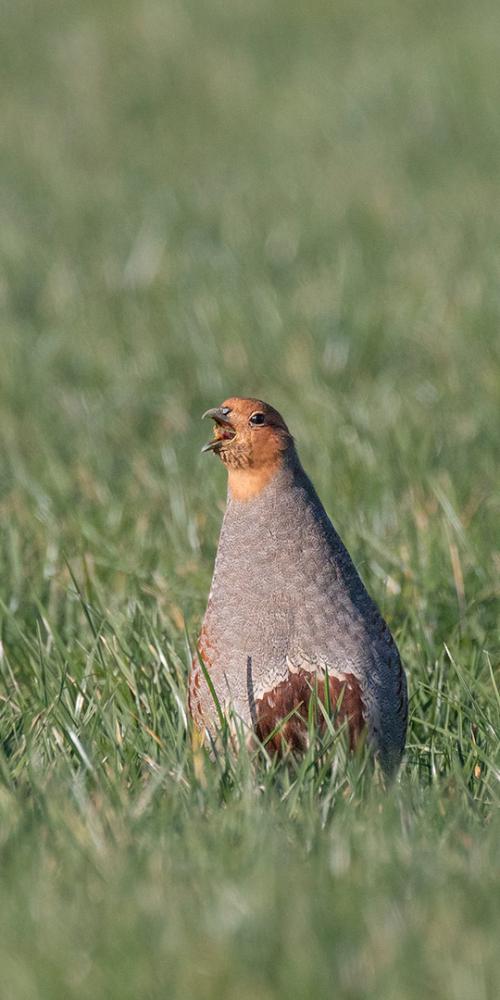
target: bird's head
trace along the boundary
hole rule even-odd
[[[226,400],[218,407],[207,410],[203,417],[209,417],[214,420],[214,437],[202,450],[210,451],[219,456],[228,469],[230,493],[237,499],[247,499],[259,493],[293,450],[293,439],[282,417],[273,407],[259,399],[235,397]]]

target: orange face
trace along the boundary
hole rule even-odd
[[[210,450],[217,454],[228,468],[230,476],[230,485],[234,493],[244,480],[248,485],[250,477],[254,488],[251,492],[257,492],[268,479],[274,470],[280,466],[284,455],[293,445],[293,440],[283,419],[273,407],[261,400],[250,398],[233,397],[225,401],[218,407],[207,411],[204,415],[212,418],[215,422],[213,439],[204,447],[203,451]]]

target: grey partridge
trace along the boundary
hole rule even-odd
[[[208,603],[189,680],[189,708],[196,726],[203,735],[215,732],[220,709],[238,719],[272,751],[290,747],[298,752],[306,747],[308,731],[308,704],[314,692],[338,722],[347,724],[352,747],[364,733],[387,775],[396,772],[404,750],[407,722],[407,684],[396,644],[377,606],[367,592],[346,549],[328,517],[301,464],[291,435],[279,412],[261,400],[234,397],[203,415],[214,419],[214,438],[204,447],[219,456],[228,470],[228,494]],[[211,681],[209,685],[200,657]]]

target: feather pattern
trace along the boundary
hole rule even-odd
[[[370,597],[344,545],[333,526],[293,449],[261,492],[242,503],[229,496],[220,535],[212,583],[200,639],[200,653],[208,669],[221,706],[235,713],[244,723],[262,735],[269,734],[275,723],[292,709],[307,702],[315,683],[324,684],[326,676],[332,681],[332,705],[345,685],[350,687],[344,710],[356,738],[363,727],[386,773],[393,772],[399,764],[404,747],[407,721],[407,694],[406,679],[395,642],[374,601]],[[196,663],[192,671],[190,696],[193,715],[200,725],[211,728],[216,720],[216,706]],[[295,736],[291,744],[301,743]]]

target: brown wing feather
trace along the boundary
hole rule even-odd
[[[202,676],[202,671],[200,665],[200,656],[208,671],[212,668],[216,650],[207,633],[206,629],[202,627],[198,643],[197,650],[193,656],[191,662],[191,668],[188,681],[188,710],[196,725],[201,728],[205,725],[206,721],[204,717],[203,704],[203,699],[201,694]]]

